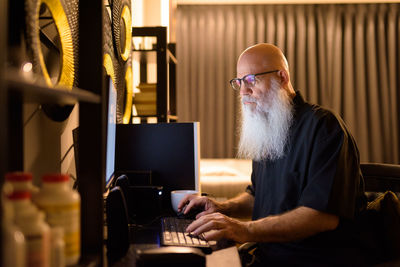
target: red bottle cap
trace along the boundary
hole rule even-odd
[[[51,183],[52,182],[65,182],[69,181],[69,175],[67,174],[54,173],[52,174],[46,174],[42,177],[42,181],[45,182]]]
[[[15,182],[32,181],[33,177],[31,173],[25,172],[8,172],[10,173],[6,173],[5,176],[6,181]]]
[[[15,200],[30,199],[31,197],[31,193],[28,191],[15,191],[13,192],[6,197],[9,197],[7,198],[11,200]]]

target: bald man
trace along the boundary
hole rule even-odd
[[[363,188],[363,180],[360,174],[358,149],[350,133],[341,119],[331,112],[317,105],[312,105],[304,101],[300,93],[292,87],[287,61],[281,50],[274,45],[262,43],[248,48],[240,55],[237,65],[237,77],[230,81],[232,87],[240,92],[242,104],[242,119],[239,146],[239,157],[253,159],[251,179],[252,183],[243,194],[221,203],[206,197],[186,196],[177,207],[187,213],[194,208],[203,208],[194,221],[186,230],[195,235],[203,234],[206,240],[230,239],[240,243],[251,241],[258,243],[256,264],[279,264],[322,265],[350,263],[354,265],[362,264],[361,254],[351,235],[352,224],[355,217],[364,209],[366,204]],[[237,219],[252,215],[252,220],[248,221]]]

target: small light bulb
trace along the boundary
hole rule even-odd
[[[27,62],[23,64],[22,69],[24,72],[28,73],[32,71],[32,68],[33,66],[31,62]]]

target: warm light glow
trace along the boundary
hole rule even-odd
[[[168,27],[169,25],[169,0],[161,0],[161,25],[164,26]]]
[[[135,104],[133,104],[132,107],[132,116],[138,116],[137,110]]]
[[[169,42],[169,7],[169,0],[161,0],[161,25],[167,27],[167,42]]]
[[[140,124],[141,122],[141,118],[139,117],[133,117],[132,119],[132,123],[135,124]]]
[[[33,66],[31,62],[27,62],[23,64],[22,67],[22,71],[27,73],[32,71]]]
[[[148,124],[153,123],[157,123],[158,122],[157,117],[148,117],[147,119],[147,123],[150,123]]]
[[[134,0],[136,1],[132,1],[132,26],[137,27],[142,27],[143,25],[143,0]]]

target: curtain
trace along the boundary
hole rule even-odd
[[[179,121],[200,121],[201,137],[201,157],[206,158],[235,157],[238,138],[237,131],[238,127],[239,95],[230,88],[229,80],[236,76],[236,61],[241,52],[248,46],[262,42],[273,43],[282,49],[288,59],[293,87],[302,93],[307,101],[318,104],[332,110],[343,118],[353,135],[358,145],[362,161],[367,162],[399,163],[399,134],[400,40],[400,27],[399,4],[316,4],[309,5],[178,5],[177,34],[178,79],[177,88],[177,109]]]

